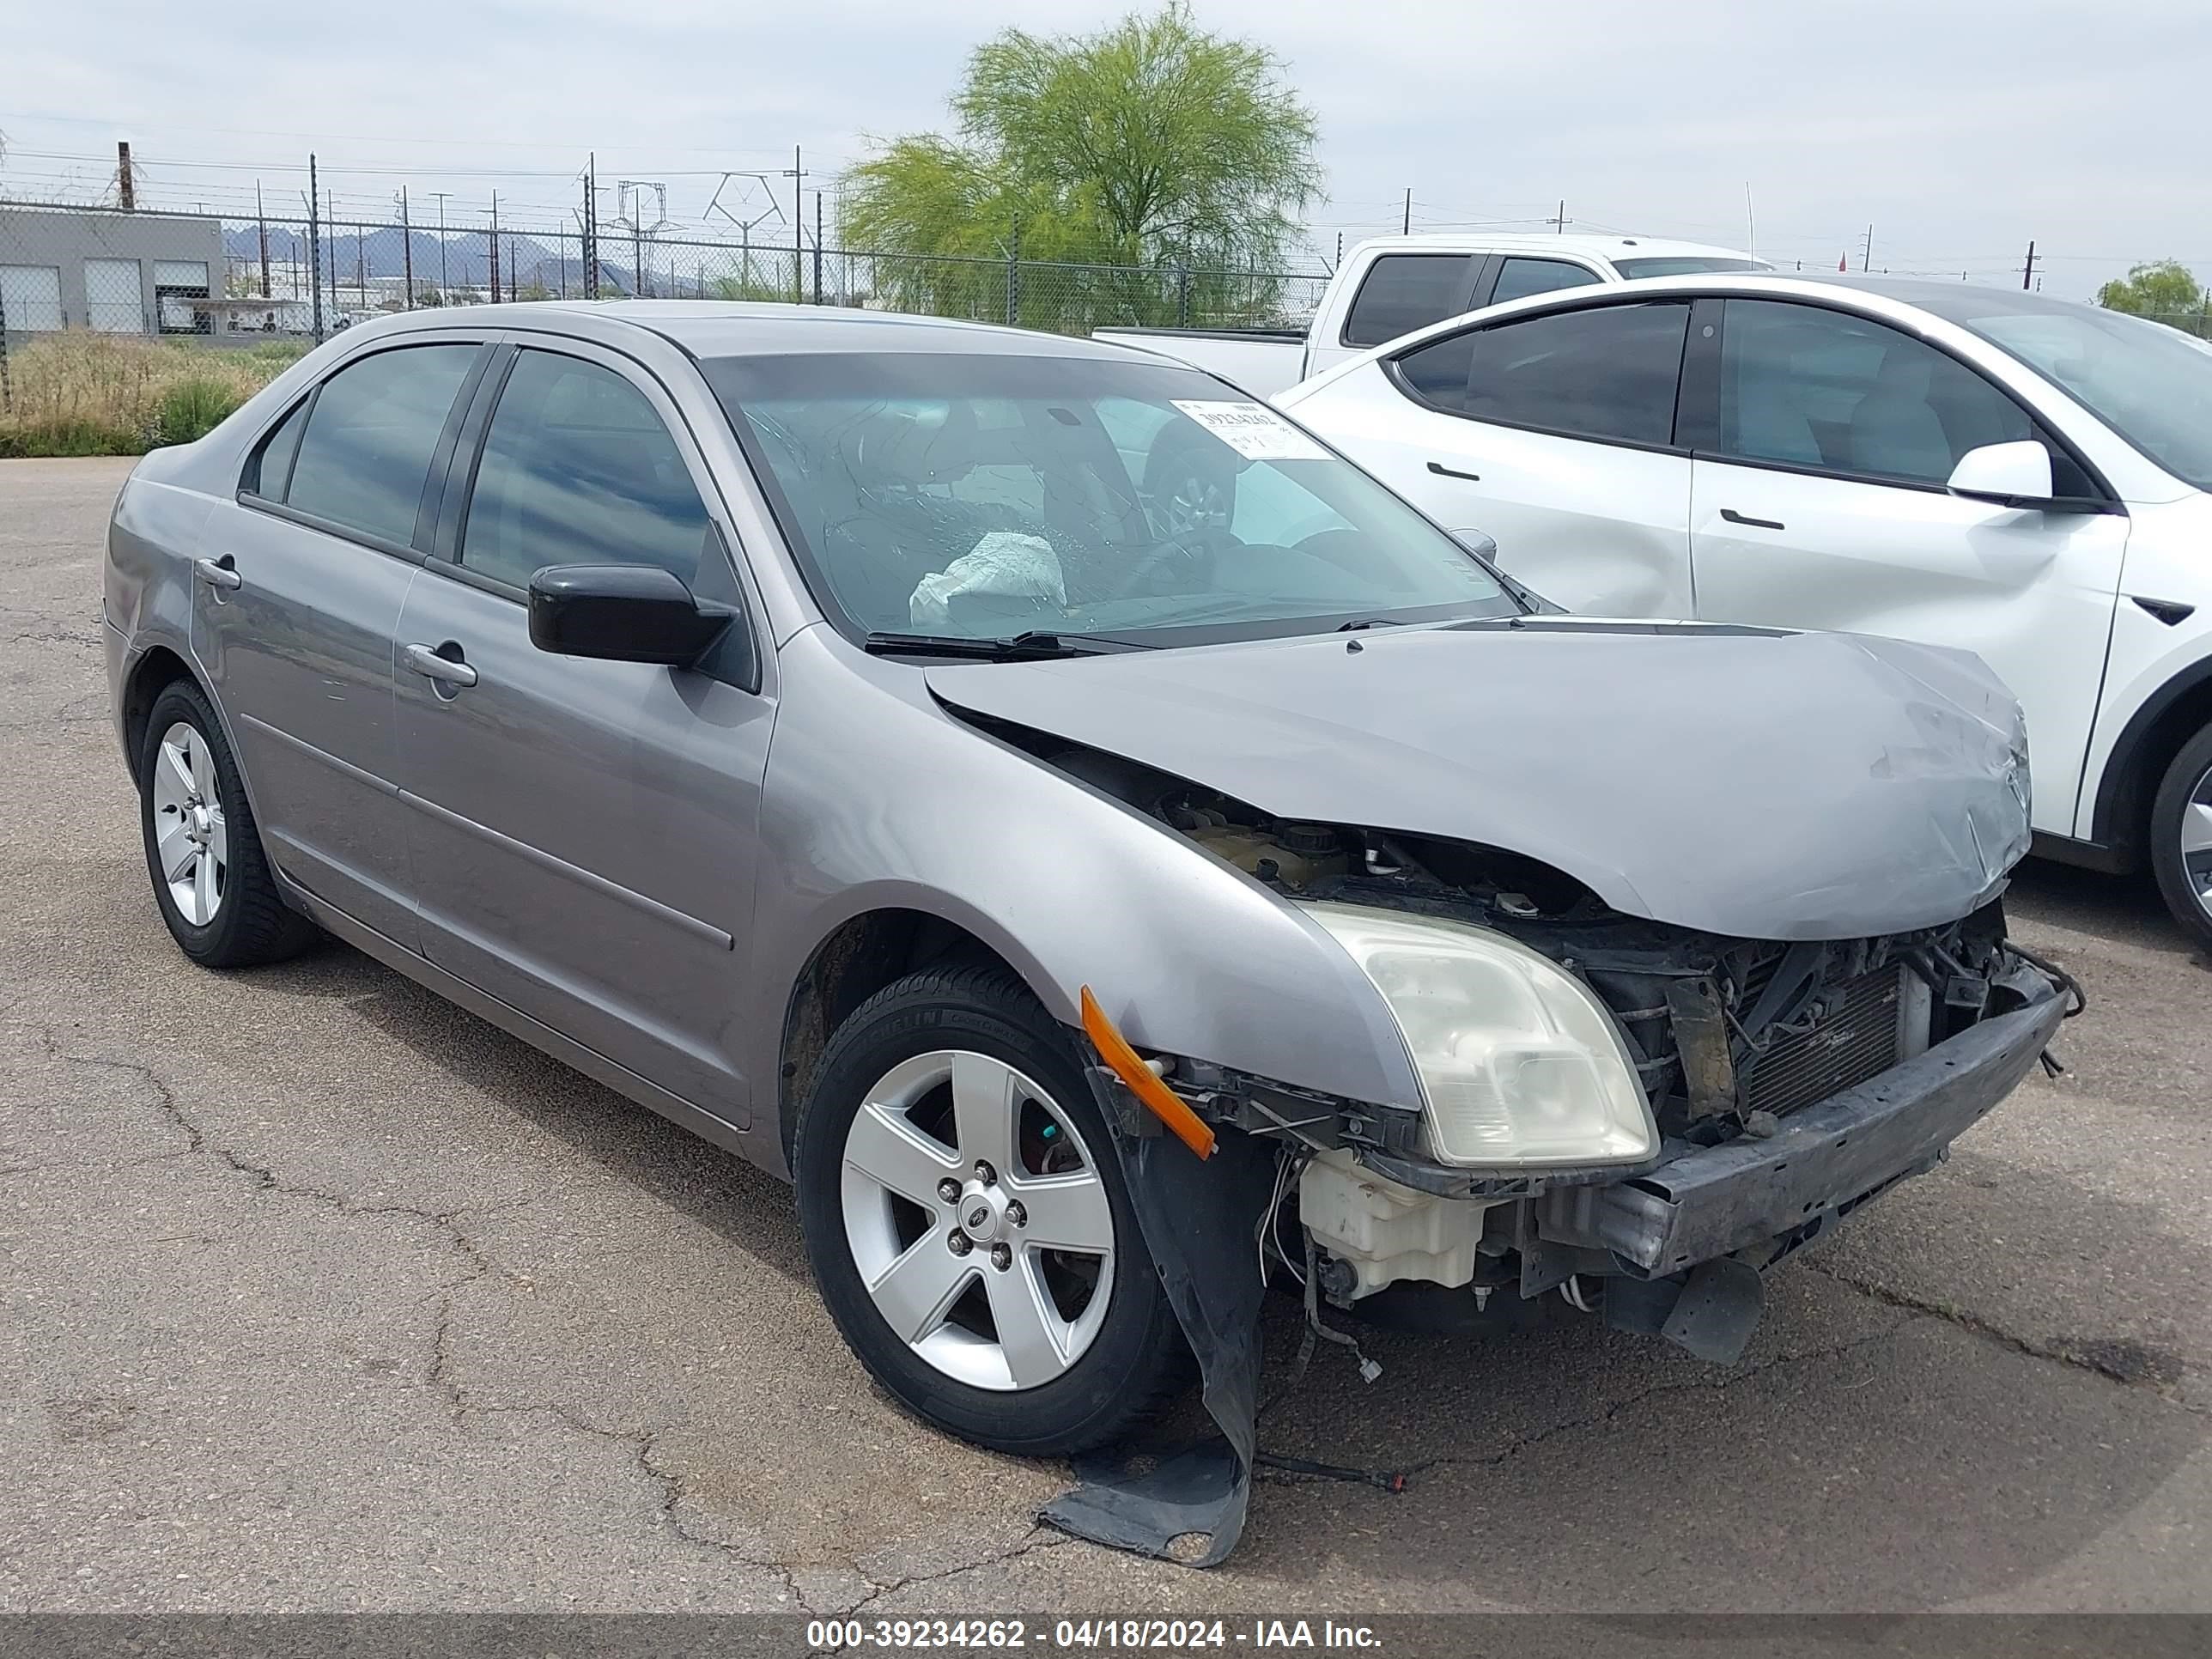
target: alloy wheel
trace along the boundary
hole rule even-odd
[[[2185,884],[2201,908],[2212,916],[2212,769],[2209,769],[2197,781],[2183,811],[2179,840]]]
[[[228,830],[218,791],[214,758],[200,732],[188,722],[178,721],[170,726],[161,738],[151,781],[156,851],[161,878],[176,911],[189,925],[204,927],[212,923],[223,901],[228,863]]]
[[[1103,1325],[1111,1291],[1115,1245],[1113,1212],[1092,1153],[1060,1106],[1036,1083],[1004,1062],[975,1052],[944,1050],[919,1054],[896,1066],[869,1089],[847,1133],[840,1188],[846,1239],[868,1296],[895,1335],[939,1373],[975,1387],[1000,1390],[1030,1389],[1056,1380],[1079,1360]]]

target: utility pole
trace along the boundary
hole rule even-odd
[[[412,281],[411,230],[407,190],[403,185],[400,193],[399,203],[403,238],[403,272],[404,292],[404,309],[412,310],[415,301]]]
[[[641,251],[643,236],[670,225],[666,214],[666,185],[659,181],[620,180],[618,185],[620,210],[616,222],[631,229],[633,237],[634,289],[639,298],[649,294],[649,272]],[[647,189],[655,191],[656,218],[649,227],[643,222],[643,193]],[[672,283],[675,276],[675,267],[672,262]]]
[[[2032,289],[2036,257],[2036,245],[2032,238],[2027,246],[2023,274],[2023,291]]]
[[[1863,254],[1862,270],[1863,275],[1870,267],[1871,243],[1874,228],[1870,222],[1867,231]]]
[[[1410,234],[1410,221],[1412,196],[1411,186],[1405,188],[1401,226],[1401,234]]]
[[[263,203],[261,182],[257,179],[256,188],[260,276],[260,296],[264,299],[270,298],[270,281],[267,227]]]
[[[117,148],[118,156],[117,182],[118,203],[121,211],[135,210],[135,182],[129,141],[118,141]]]
[[[599,291],[599,255],[597,244],[595,153],[589,153],[584,177],[584,204],[581,252],[583,262],[582,288],[585,298],[596,300]]]
[[[752,270],[750,241],[750,230],[771,216],[784,216],[776,204],[769,174],[760,173],[725,173],[705,211],[709,216],[718,211],[741,230],[741,263],[738,283],[740,297],[750,298]],[[765,210],[749,219],[742,219],[728,209],[721,206],[720,198],[732,179],[742,178],[760,186],[767,201]],[[797,245],[797,231],[793,241]]]
[[[441,304],[451,304],[447,262],[447,246],[446,227],[446,203],[450,193],[443,191],[431,192],[437,198],[439,204],[440,282]]]
[[[367,310],[365,243],[366,240],[366,226],[357,222],[356,227],[356,285],[360,305],[363,310]]]
[[[325,338],[325,323],[322,301],[319,206],[316,156],[312,151],[310,160],[309,222],[309,255],[313,337],[319,343]]]
[[[790,174],[793,179],[793,296],[795,302],[804,302],[802,246],[803,241],[804,216],[802,191],[805,174],[801,148],[794,144],[794,166]]]
[[[813,260],[813,302],[817,306],[823,304],[823,193],[817,190],[816,193],[815,240]]]
[[[500,303],[500,284],[499,240],[496,190],[491,191],[490,227],[488,246],[488,271],[490,303]]]
[[[1555,234],[1563,234],[1567,220],[1565,211],[1564,198],[1560,198],[1556,216],[1553,221],[1555,228]]]

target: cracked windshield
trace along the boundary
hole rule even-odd
[[[993,639],[1035,631],[1140,635],[1161,630],[1291,632],[1353,620],[1416,621],[1513,614],[1521,608],[1459,544],[1277,414],[1206,375],[1103,361],[914,355],[709,362],[707,377],[774,478],[786,532],[801,551],[817,597],[854,631]]]

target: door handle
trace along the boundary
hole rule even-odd
[[[1786,530],[1786,526],[1780,521],[1761,519],[1743,514],[1732,508],[1722,508],[1720,516],[1727,522],[1740,526],[1778,531]]]
[[[458,687],[472,687],[478,683],[477,671],[465,661],[446,656],[430,647],[418,643],[404,646],[401,654],[407,666],[414,672],[434,681]]]
[[[205,557],[195,559],[193,567],[197,579],[218,590],[234,591],[242,586],[242,577],[235,569],[232,556],[225,555],[220,560]]]
[[[1462,479],[1472,482],[1480,482],[1480,475],[1474,472],[1459,470],[1432,460],[1426,464],[1428,471],[1434,474]]]

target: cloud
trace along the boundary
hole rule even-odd
[[[2212,270],[2212,185],[2198,161],[2195,101],[2212,77],[2212,11],[2197,0],[2150,0],[2091,14],[2058,0],[1678,1],[1664,7],[1601,0],[1555,8],[1462,0],[1363,0],[1359,5],[1197,0],[1204,22],[1269,44],[1322,120],[1332,200],[1316,211],[1316,243],[1396,226],[1408,185],[1419,225],[1542,218],[1562,200],[1576,222],[1741,243],[1749,185],[1763,252],[1826,267],[1874,227],[1875,264],[2002,278],[2033,236],[2049,261],[2053,291],[2085,293],[2132,259],[2173,254]],[[98,181],[115,137],[131,137],[157,199],[238,206],[257,178],[295,198],[309,147],[332,169],[328,182],[363,212],[400,185],[451,191],[456,211],[479,212],[496,188],[507,213],[562,212],[586,151],[597,149],[602,176],[666,179],[678,214],[702,212],[720,168],[781,170],[797,143],[817,182],[865,152],[870,137],[944,125],[945,98],[971,46],[997,27],[1087,28],[1121,9],[1088,0],[975,0],[957,9],[852,0],[775,8],[674,0],[647,8],[588,0],[462,6],[403,0],[343,14],[242,0],[189,29],[149,28],[143,5],[92,0],[25,13],[12,24],[0,127],[11,139],[10,187]]]

